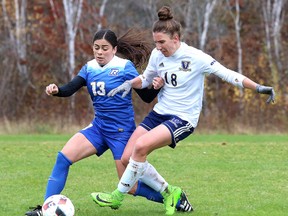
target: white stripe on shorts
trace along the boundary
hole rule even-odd
[[[189,123],[188,123],[184,126],[179,128],[173,132],[174,136],[174,137],[178,137],[179,136],[183,133],[190,131],[191,127],[192,128],[194,127]]]

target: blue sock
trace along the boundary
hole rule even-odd
[[[134,195],[135,196],[140,196],[145,197],[149,200],[156,202],[163,203],[163,197],[160,192],[157,192],[153,189],[147,185],[140,181],[138,181],[138,184],[137,189]]]
[[[140,181],[138,181],[138,184],[137,189],[134,195],[135,196],[140,196],[145,197],[149,200],[160,203],[163,203],[163,197],[160,192],[157,192],[153,189],[144,183]],[[178,208],[180,204],[180,199],[177,203],[176,208]]]
[[[62,152],[58,152],[57,158],[52,172],[48,180],[47,186],[46,189],[46,193],[44,198],[45,200],[49,197],[56,194],[60,194],[64,188],[68,174],[70,165],[72,165],[72,163]]]

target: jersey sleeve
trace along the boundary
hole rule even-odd
[[[76,76],[68,83],[58,88],[58,93],[53,95],[53,96],[64,97],[68,97],[72,95],[76,92],[82,87],[86,85],[86,81],[81,77],[80,76]]]
[[[139,74],[135,67],[131,61],[128,61],[126,64],[124,69],[125,73],[125,80],[131,80],[139,75]]]
[[[205,56],[203,64],[205,65],[204,68],[204,73],[213,74],[217,76],[223,80],[233,85],[238,87],[243,88],[243,81],[246,77],[241,74],[227,68],[221,64],[209,55],[207,54],[205,54]]]
[[[79,76],[85,79],[86,81],[87,79],[87,68],[88,64],[85,64],[80,70],[78,73],[78,77]]]
[[[151,54],[149,60],[148,64],[145,70],[142,75],[142,87],[144,88],[152,84],[153,80],[154,77],[158,76],[157,69],[156,64],[157,66],[157,54],[156,49],[154,49]],[[143,83],[145,82],[145,84],[143,87]]]

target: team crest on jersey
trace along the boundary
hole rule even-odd
[[[119,70],[120,69],[115,68],[113,70],[112,68],[109,74],[109,76],[118,76]]]
[[[182,61],[181,64],[181,68],[180,66],[179,70],[186,71],[191,71],[191,68],[189,68],[191,62],[189,61]]]

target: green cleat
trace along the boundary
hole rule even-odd
[[[124,198],[124,194],[122,193],[117,189],[111,193],[100,193],[102,192],[91,193],[92,198],[95,203],[96,203],[101,207],[110,207],[113,209],[118,209],[121,205]]]
[[[182,191],[179,187],[168,185],[168,187],[161,193],[164,199],[165,200],[163,200],[166,211],[166,215],[173,215],[176,209],[176,207],[177,203],[180,198]]]

